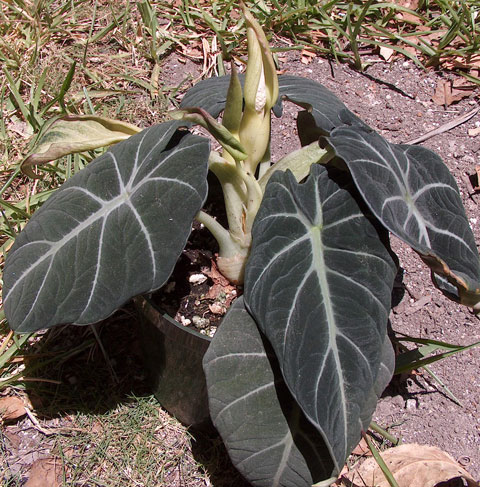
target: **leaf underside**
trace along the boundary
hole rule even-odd
[[[22,171],[34,178],[39,178],[29,167],[55,160],[65,155],[91,150],[112,145],[141,131],[133,125],[102,117],[94,116],[74,116],[70,115],[54,121],[42,136],[35,146],[33,151],[21,165]]]
[[[244,307],[243,298],[239,298],[233,305],[219,327],[204,358],[204,363],[212,421],[222,437],[234,465],[252,485],[268,487],[309,487],[315,482],[332,477],[333,465],[322,437],[305,417],[286,387],[271,349],[263,340],[255,322]]]
[[[439,156],[424,147],[391,144],[374,131],[356,125],[339,127],[328,136],[328,142],[347,165],[358,189],[373,213],[387,229],[410,245],[432,269],[435,273],[445,277],[451,285],[440,279],[436,280],[437,285],[448,295],[455,295],[452,285],[456,287],[464,304],[472,305],[480,300],[480,262],[474,237],[469,225],[455,180]]]
[[[187,240],[193,219],[205,200],[207,191],[206,179],[209,151],[208,140],[177,130],[182,125],[176,121],[154,126],[116,145],[66,182],[34,215],[18,237],[7,257],[4,274],[3,300],[7,317],[12,328],[21,332],[29,332],[63,323],[89,324],[104,319],[135,295],[152,291],[161,287],[168,278]]]
[[[386,246],[384,230],[374,227],[355,200],[353,188],[340,179],[340,173],[312,165],[311,173],[305,184],[298,184],[291,174],[276,173],[269,183],[253,229],[253,244],[246,270],[245,300],[247,307],[272,345],[288,387],[305,414],[324,437],[338,471],[360,437],[361,430],[367,427],[375,405],[374,392],[383,385],[376,382],[383,356],[391,293],[396,267]]]

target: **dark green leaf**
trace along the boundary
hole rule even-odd
[[[225,108],[227,96],[230,80],[230,76],[223,76],[219,77],[215,77],[200,81],[187,91],[180,104],[180,109],[194,107],[204,109],[214,118],[218,117]],[[239,79],[243,88],[245,76],[239,74]]]
[[[245,308],[241,297],[231,308],[218,329],[204,358],[204,369],[206,374],[211,416],[215,426],[221,435],[234,465],[252,485],[270,487],[284,486],[297,487],[310,487],[312,483],[332,477],[333,465],[328,451],[320,435],[305,417],[287,389],[270,346],[264,342],[254,321]]]
[[[384,345],[391,293],[396,267],[384,243],[386,235],[372,224],[357,203],[352,185],[341,181],[339,173],[314,165],[306,182],[298,185],[291,173],[275,173],[269,183],[253,229],[253,244],[246,270],[245,301],[254,318],[273,346],[288,387],[306,415],[322,434],[339,471],[351,450],[359,440],[361,430],[367,428],[374,406],[373,395],[381,362],[384,358]]]
[[[285,75],[279,77],[279,92],[280,98],[274,110],[276,116],[281,116],[282,111],[281,98],[284,97],[296,104],[305,108],[313,119],[313,123],[322,134],[327,134],[334,128],[343,124],[341,113],[347,113],[349,118],[354,119],[359,123],[364,123],[352,113],[348,111],[345,105],[331,92],[319,83],[306,78]],[[180,108],[191,107],[198,107],[207,111],[214,117],[218,117],[225,107],[230,76],[225,76],[204,80],[197,84],[187,92],[182,100]],[[243,86],[244,76],[240,75],[240,80]],[[304,130],[311,129],[307,125]],[[308,143],[314,141],[309,139]]]
[[[182,124],[175,122],[169,122],[148,129],[118,144],[68,181],[37,211],[17,239],[7,257],[4,274],[3,301],[7,318],[12,328],[20,332],[32,331],[62,323],[88,324],[104,319],[133,296],[158,289],[168,278],[190,232],[193,219],[205,200],[207,189],[206,179],[209,151],[208,140],[177,130]]]
[[[379,370],[374,388],[374,392],[376,396],[376,400],[380,398],[383,392],[389,383],[394,373],[395,367],[395,355],[393,347],[390,339],[388,335],[386,335],[383,347]]]
[[[292,102],[306,109],[307,113],[312,117],[308,119],[308,123],[299,123],[299,136],[302,139],[302,130],[311,131],[314,126],[320,134],[327,134],[336,127],[343,125],[345,119],[354,120],[357,124],[365,125],[362,121],[351,112],[347,108],[340,99],[321,84],[312,80],[306,78],[294,76],[279,76],[280,91],[280,95]],[[309,140],[305,143],[313,142],[313,140]]]
[[[480,300],[480,261],[475,241],[467,219],[455,181],[440,157],[433,152],[421,146],[397,145],[391,144],[374,131],[355,125],[334,129],[327,141],[348,166],[357,187],[373,213],[387,229],[410,245],[437,274],[445,276],[457,289],[461,302],[472,306]],[[449,288],[443,286],[447,295],[453,294]],[[441,280],[436,283],[442,288]]]

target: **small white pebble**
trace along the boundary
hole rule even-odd
[[[199,328],[203,328],[207,327],[210,323],[209,319],[207,318],[203,318],[197,315],[194,315],[192,319],[195,326]]]
[[[189,278],[189,282],[196,285],[204,283],[207,279],[207,278],[208,277],[203,274],[192,274]]]
[[[191,324],[191,320],[187,318],[184,317],[186,316],[181,316],[181,323],[183,326],[187,326]]]
[[[469,219],[469,220],[472,225],[476,225],[478,220],[477,219],[476,217],[473,217]]]
[[[417,408],[417,403],[415,399],[408,399],[406,402],[406,409],[412,410]]]

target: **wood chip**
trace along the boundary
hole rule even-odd
[[[302,63],[307,65],[311,63],[316,56],[317,55],[313,52],[306,49],[302,49],[301,54],[301,63]]]
[[[3,421],[13,421],[22,417],[27,414],[26,411],[23,400],[20,397],[13,396],[0,397],[0,416]]]
[[[394,50],[390,48],[385,46],[381,46],[380,49],[380,56],[384,58],[387,62],[391,61],[393,57],[395,52]]]
[[[446,80],[440,80],[437,85],[434,95],[433,94],[432,99],[437,105],[448,106],[469,96],[474,93],[474,88],[464,79],[459,79],[454,81]]]
[[[408,316],[413,314],[417,312],[426,305],[431,302],[432,298],[429,294],[428,296],[424,296],[414,303],[410,308],[406,310],[405,314]]]

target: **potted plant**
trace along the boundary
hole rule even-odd
[[[125,139],[66,182],[31,219],[10,250],[5,264],[3,297],[6,317],[17,332],[34,331],[61,323],[90,324],[105,318],[133,297],[154,292],[167,281],[189,235],[195,218],[209,229],[219,244],[218,267],[231,281],[244,285],[244,294],[231,307],[203,356],[211,417],[235,465],[252,485],[330,485],[363,432],[367,429],[378,398],[392,376],[394,356],[386,331],[397,261],[387,242],[389,231],[410,245],[431,269],[434,284],[449,297],[474,308],[480,300],[480,260],[455,181],[439,157],[425,147],[390,144],[347,109],[341,101],[317,82],[293,76],[277,76],[265,35],[242,4],[247,23],[248,60],[245,78],[238,77],[233,66],[231,76],[204,80],[187,92],[174,119],[131,135],[136,129],[100,119],[90,120],[117,134],[108,140]],[[273,163],[269,152],[271,111],[280,117],[284,100],[305,108],[298,114],[297,127],[302,148]],[[212,171],[222,186],[229,228],[201,209],[208,193],[207,172]],[[191,124],[204,126],[222,147],[221,152],[211,150],[209,139],[190,133]],[[52,145],[39,159],[47,160],[73,148]],[[171,350],[176,344],[163,344],[163,350]],[[57,133],[66,125],[55,125]]]

